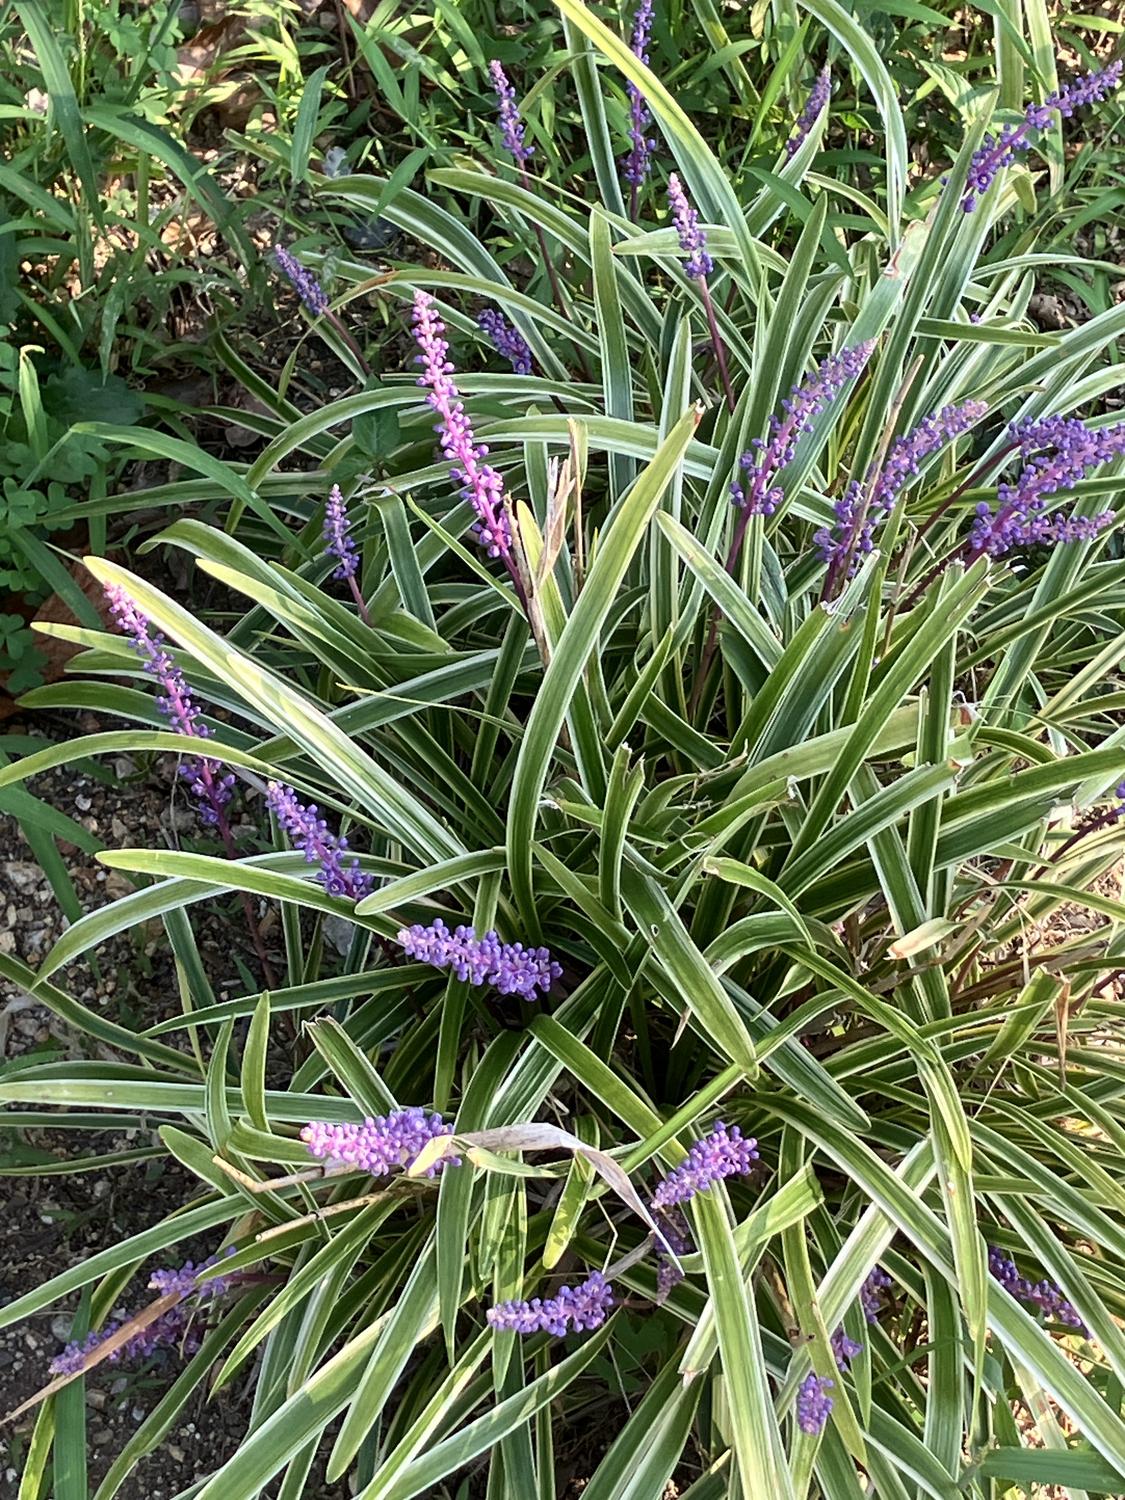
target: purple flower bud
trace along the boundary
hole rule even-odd
[[[817,76],[810,92],[803,111],[798,118],[794,135],[786,143],[786,155],[791,158],[803,143],[822,112],[828,104],[831,92],[830,68],[826,65]]]
[[[631,149],[622,164],[623,177],[636,192],[643,184],[649,175],[651,154],[656,148],[658,142],[647,134],[652,119],[643,95],[631,79],[626,86],[630,107],[630,130]],[[653,0],[641,0],[635,12],[631,46],[634,56],[647,66],[650,60],[648,46],[653,17]]]
[[[867,341],[825,359],[812,376],[792,388],[789,397],[782,402],[782,416],[771,415],[769,425],[769,438],[755,441],[752,449],[743,454],[739,464],[746,478],[731,483],[732,502],[749,515],[773,516],[783,498],[783,491],[775,482],[779,474],[794,458],[798,441],[811,424],[813,418],[823,410],[846,383],[861,373],[874,348],[874,341]]]
[[[1020,125],[1005,125],[998,136],[987,135],[973,157],[968,171],[962,209],[972,213],[978,200],[989,188],[1000,170],[1009,165],[1030,146],[1029,133],[1047,128],[1054,112],[1069,118],[1079,108],[1102,100],[1115,90],[1121,78],[1123,63],[1119,59],[1104,70],[1077,78],[1039,105],[1030,104]]]
[[[796,1408],[798,1426],[806,1435],[814,1436],[820,1433],[825,1426],[834,1403],[828,1392],[834,1388],[834,1382],[820,1377],[811,1371],[799,1387]]]
[[[533,363],[530,349],[522,335],[498,311],[487,309],[478,314],[478,325],[490,339],[499,354],[509,361],[515,373],[528,376],[532,373]]]
[[[452,1126],[444,1122],[439,1114],[428,1114],[421,1107],[411,1107],[383,1117],[368,1117],[361,1124],[312,1122],[301,1131],[301,1137],[312,1156],[332,1167],[353,1167],[371,1176],[385,1176],[408,1168],[431,1139],[452,1134]],[[424,1175],[431,1178],[448,1166],[460,1166],[460,1157],[445,1157],[434,1164]]]
[[[753,1171],[759,1155],[754,1138],[744,1139],[738,1126],[728,1128],[721,1122],[716,1122],[709,1133],[691,1147],[684,1162],[670,1172],[659,1185],[652,1198],[653,1211],[663,1211],[674,1205],[686,1202],[700,1192],[707,1191],[716,1182],[734,1175],[746,1175]]]
[[[342,580],[354,576],[358,568],[359,558],[355,543],[350,533],[350,525],[344,499],[338,485],[333,485],[326,503],[323,536],[327,554],[337,560],[338,565],[332,574],[335,579]]]
[[[512,1331],[527,1335],[541,1330],[559,1338],[570,1331],[590,1331],[602,1325],[614,1301],[611,1284],[607,1283],[602,1273],[595,1271],[584,1282],[573,1288],[564,1285],[554,1297],[546,1299],[535,1298],[528,1301],[507,1301],[487,1310],[487,1321],[494,1329]]]
[[[304,305],[313,316],[320,316],[329,310],[329,300],[323,288],[312,272],[306,269],[292,253],[280,246],[274,249],[274,261],[290,283]]]
[[[520,117],[514,88],[509,81],[500,62],[494,59],[488,67],[497,96],[499,118],[503,145],[522,170],[535,152],[524,143],[524,127]]]
[[[860,1290],[860,1303],[868,1324],[876,1324],[886,1300],[885,1293],[892,1284],[892,1278],[877,1265],[869,1274]]]
[[[438,419],[435,425],[443,453],[450,462],[452,478],[460,484],[462,496],[469,501],[478,518],[473,528],[476,539],[490,557],[512,557],[512,535],[501,475],[487,463],[488,447],[477,443],[453,376],[454,368],[448,357],[449,348],[433,297],[420,290],[415,293],[413,312],[414,335],[421,351],[417,359],[423,370],[418,383],[430,392],[426,400]]]
[[[668,197],[681,248],[688,257],[684,265],[684,273],[692,279],[703,279],[713,272],[713,261],[706,249],[706,235],[699,223],[698,214],[689,202],[677,175],[673,173],[668,180]]]
[[[157,708],[178,734],[205,740],[210,735],[207,726],[200,722],[200,711],[193,703],[185,678],[168,653],[163,636],[155,629],[121,585],[106,584],[105,593],[111,615],[119,629],[129,637],[134,648],[142,660],[145,672],[155,680],[163,691],[156,698]],[[235,778],[230,774],[222,775],[220,761],[202,758],[186,761],[179,769],[180,776],[188,782],[190,792],[196,800],[201,821],[209,825],[225,826],[225,809],[233,793]]]
[[[410,957],[438,968],[451,970],[458,979],[475,986],[492,985],[505,995],[517,994],[528,1000],[535,998],[537,989],[547,995],[555,979],[561,976],[561,966],[552,959],[548,948],[525,949],[521,943],[504,944],[493,929],[478,938],[471,926],[460,925],[451,932],[439,917],[428,928],[418,924],[399,930],[398,941]]]
[[[862,1352],[863,1344],[851,1339],[842,1327],[831,1336],[831,1346],[838,1368],[843,1372],[849,1368],[851,1362]]]
[[[330,894],[358,901],[371,891],[375,878],[361,872],[357,858],[345,859],[348,849],[347,839],[331,833],[316,804],[302,805],[291,787],[271,780],[267,788],[267,800],[278,821],[297,849],[304,852],[307,864],[319,864],[318,880]]]

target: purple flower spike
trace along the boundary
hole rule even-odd
[[[233,1276],[215,1277],[201,1286],[196,1283],[198,1275],[235,1251],[231,1245],[221,1255],[214,1255],[197,1265],[190,1261],[180,1267],[156,1270],[147,1284],[162,1296],[173,1294],[180,1300],[157,1319],[128,1338],[123,1345],[105,1357],[110,1364],[147,1356],[162,1347],[176,1347],[185,1355],[195,1354],[201,1344],[194,1327],[201,1311],[226,1293],[237,1278]],[[121,1322],[115,1320],[82,1340],[70,1342],[48,1367],[49,1375],[74,1375],[81,1370],[87,1357],[123,1327]]]
[[[524,127],[519,114],[515,90],[509,81],[500,62],[494,59],[489,66],[490,75],[497,95],[499,116],[503,145],[522,170],[535,152],[524,143]]]
[[[157,708],[177,733],[197,739],[207,739],[210,730],[200,720],[200,711],[192,701],[186,680],[166,649],[163,636],[155,629],[121,585],[106,584],[105,592],[110,612],[118,628],[129,637],[136,652],[142,659],[145,672],[155,680],[163,691],[156,698]],[[223,773],[218,760],[201,758],[184,761],[179,770],[197,804],[201,822],[226,829],[225,809],[233,793],[235,776]]]
[[[267,789],[267,800],[278,821],[295,846],[305,854],[306,863],[320,865],[317,877],[328,893],[357,901],[369,893],[374,883],[374,877],[361,872],[356,858],[346,859],[348,844],[346,838],[331,833],[316,804],[302,805],[291,787],[271,780]]]
[[[630,105],[630,130],[631,148],[622,165],[623,176],[632,188],[633,210],[635,215],[636,194],[649,176],[651,153],[656,149],[657,142],[647,134],[652,118],[643,95],[632,81],[628,81],[626,87]],[[640,0],[634,18],[631,49],[635,57],[647,66],[650,60],[648,47],[653,17],[653,0]]]
[[[739,464],[745,477],[731,484],[732,501],[747,515],[773,516],[784,497],[784,492],[775,482],[780,472],[795,457],[797,442],[812,422],[846,383],[861,373],[874,348],[874,341],[867,341],[824,359],[812,376],[792,388],[789,397],[782,402],[782,416],[772,415],[769,424],[769,438],[755,440],[752,449],[743,454]]]
[[[350,525],[344,499],[338,485],[333,485],[326,504],[323,534],[327,554],[336,559],[338,564],[332,575],[336,580],[343,580],[354,576],[358,568],[359,558],[355,543],[350,533]]]
[[[885,1294],[892,1284],[892,1278],[877,1265],[868,1275],[860,1290],[860,1303],[868,1324],[876,1324],[886,1301]]]
[[[759,1156],[756,1140],[743,1137],[737,1125],[729,1128],[717,1121],[709,1133],[690,1148],[687,1158],[662,1180],[652,1198],[653,1211],[662,1211],[689,1200],[701,1192],[709,1190],[714,1183],[733,1175],[746,1175],[752,1172]]]
[[[492,309],[485,309],[478,317],[478,325],[490,339],[499,354],[509,361],[515,374],[530,375],[533,369],[532,354],[526,341],[516,328],[509,324],[502,314]]]
[[[713,270],[714,262],[706,250],[706,235],[699,223],[698,214],[689,202],[678,176],[674,173],[669,176],[668,189],[668,198],[681,248],[688,257],[684,265],[684,273],[692,279],[705,279]]]
[[[1024,459],[1033,454],[1013,484],[1001,483],[997,488],[997,510],[985,502],[979,503],[968,542],[970,555],[1001,556],[1020,545],[1052,545],[1094,538],[1116,519],[1113,510],[1091,516],[1047,514],[1047,496],[1072,489],[1091,469],[1125,453],[1125,423],[1093,429],[1077,418],[1051,417],[1014,426],[1012,434]]]
[[[1044,1279],[1035,1284],[1020,1274],[1013,1260],[997,1247],[989,1247],[988,1264],[990,1273],[1015,1299],[1027,1303],[1041,1311],[1047,1319],[1055,1321],[1084,1334],[1088,1335],[1088,1330],[1077,1311],[1058,1285]]]
[[[831,92],[831,80],[830,71],[827,64],[817,76],[810,92],[804,108],[796,123],[795,133],[786,143],[786,155],[791,158],[803,143],[822,112],[828,104]]]
[[[420,289],[414,294],[413,329],[420,351],[418,362],[423,368],[418,383],[429,391],[427,401],[437,418],[436,428],[443,453],[450,462],[452,478],[460,484],[463,497],[469,501],[478,518],[472,532],[489,557],[501,556],[512,568],[512,533],[505,500],[503,478],[487,463],[488,447],[477,443],[455,382],[444,325],[438,316],[434,299]]]
[[[411,1107],[383,1117],[369,1117],[360,1124],[312,1122],[299,1133],[311,1155],[331,1167],[353,1167],[371,1176],[386,1176],[409,1167],[431,1139],[452,1134],[452,1126],[444,1122],[439,1114],[428,1114],[421,1107]],[[447,1166],[460,1166],[460,1157],[444,1157],[424,1174],[431,1179]]]
[[[292,286],[308,311],[314,316],[322,315],[329,310],[329,298],[313,273],[306,269],[294,255],[283,247],[277,246],[274,251],[275,262]]]
[[[438,917],[428,928],[418,924],[399,930],[398,941],[410,957],[440,969],[450,969],[458,979],[475,986],[492,985],[505,995],[517,994],[528,1000],[536,998],[536,990],[546,994],[563,971],[545,946],[526,950],[521,943],[504,944],[493,929],[478,938],[472,926],[460,925],[451,932]]]
[[[834,1382],[820,1377],[811,1372],[799,1386],[796,1408],[798,1425],[805,1434],[815,1436],[823,1431],[834,1403],[828,1392],[834,1388]]]
[[[873,550],[876,527],[891,510],[899,494],[918,472],[923,461],[965,432],[987,412],[987,405],[979,401],[968,401],[959,406],[952,405],[926,418],[908,434],[896,438],[890,445],[882,468],[865,499],[863,486],[853,480],[834,504],[835,525],[817,532],[814,539],[825,562],[834,573],[850,577],[857,571],[861,558]]]
[[[595,1271],[577,1287],[562,1286],[555,1297],[545,1299],[535,1298],[528,1301],[507,1301],[487,1310],[487,1321],[494,1329],[514,1331],[524,1335],[543,1331],[560,1338],[570,1331],[590,1331],[601,1326],[614,1302],[611,1286],[600,1272]]]
[[[1123,63],[1118,59],[1104,70],[1079,77],[1048,97],[1041,105],[1032,104],[1027,107],[1024,118],[1018,125],[1005,125],[998,136],[986,135],[980,147],[974,154],[968,173],[962,207],[965,212],[972,212],[999,172],[1030,147],[1029,133],[1047,128],[1055,112],[1068,119],[1080,108],[1104,99],[1117,88],[1122,76]]]
[[[851,1339],[843,1328],[839,1328],[831,1337],[831,1348],[838,1367],[842,1373],[849,1368],[851,1362],[862,1352],[863,1344]]]

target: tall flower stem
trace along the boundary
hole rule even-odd
[[[720,376],[730,413],[734,413],[736,404],[728,372],[723,343],[718,328],[715,311],[706,277],[699,279],[699,287],[705,310],[711,338]]]

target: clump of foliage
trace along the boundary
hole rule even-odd
[[[207,464],[234,506],[227,530],[181,517],[161,535],[247,604],[222,631],[121,564],[89,560],[131,636],[80,633],[86,682],[31,692],[29,705],[91,704],[142,724],[39,751],[0,772],[1,787],[73,757],[147,748],[188,756],[187,781],[208,824],[237,796],[258,812],[265,851],[115,850],[101,857],[139,886],[72,924],[35,975],[0,955],[0,971],[131,1062],[32,1063],[0,1083],[0,1097],[69,1130],[164,1115],[159,1141],[201,1184],[186,1209],[6,1306],[8,1323],[85,1287],[84,1327],[39,1416],[26,1492],[44,1490],[55,1412],[80,1422],[73,1382],[171,1312],[199,1346],[96,1492],[109,1500],[208,1373],[221,1393],[252,1369],[256,1394],[244,1443],[196,1492],[202,1500],[301,1495],[315,1463],[363,1497],[552,1494],[564,1455],[579,1447],[587,1500],[725,1497],[992,1496],[1042,1483],[1113,1495],[1125,1482],[1120,1066],[1113,1041],[1125,911],[1094,886],[1118,861],[1125,754],[1117,676],[1124,566],[1112,552],[1125,429],[1102,411],[1125,307],[1059,335],[1036,332],[1026,316],[1043,254],[1002,242],[1009,217],[1049,181],[982,115],[950,161],[908,189],[906,130],[891,78],[871,39],[831,0],[816,4],[881,122],[882,170],[864,188],[816,170],[834,102],[814,66],[768,165],[735,182],[631,32],[616,34],[577,0],[559,0],[582,141],[583,197],[544,169],[545,122],[496,67],[497,146],[431,173],[428,195],[360,172],[318,179],[323,204],[385,215],[429,251],[372,286],[359,260],[291,262],[311,328],[352,364],[360,390],[299,413],[274,391],[263,452],[246,468]],[[177,959],[181,1007],[139,1036],[83,1008],[60,984],[67,964],[140,921],[157,918]],[[244,896],[250,946],[263,900],[283,904],[284,949],[259,992],[217,1000],[194,945],[191,907],[232,890]],[[201,1235],[222,1263],[158,1275],[159,1298],[106,1340],[96,1337],[125,1280],[152,1255]],[[368,379],[351,318],[368,293],[417,351],[417,372]],[[1027,125],[1054,130],[1067,95],[1041,77]],[[1114,72],[1078,87],[1087,106],[1113,94]],[[334,962],[323,932],[343,920],[351,946]],[[1077,906],[1091,922],[1058,934],[1051,919]],[[196,481],[162,488],[167,502],[201,495]]]

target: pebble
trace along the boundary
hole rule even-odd
[[[76,807],[80,812],[89,813],[93,805],[92,798],[84,794],[75,795],[74,802]]]

